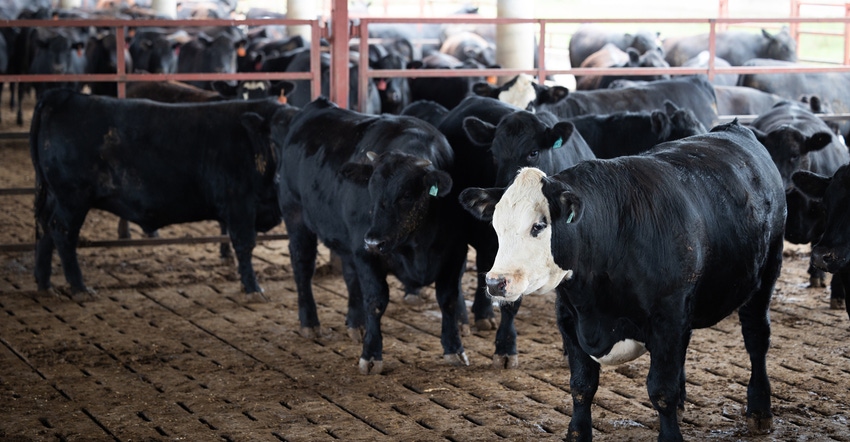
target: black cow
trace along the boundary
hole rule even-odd
[[[796,43],[787,27],[783,27],[778,33],[772,34],[763,28],[760,34],[744,31],[732,31],[716,32],[716,43],[715,55],[727,61],[733,66],[741,66],[749,60],[757,58],[764,58],[789,61],[797,61]],[[709,33],[699,34],[700,35],[672,37],[666,38],[663,43],[666,54],[666,59],[671,66],[681,66],[688,60],[696,56],[701,52],[709,49]]]
[[[435,102],[427,100],[419,100],[411,103],[401,110],[400,115],[413,116],[429,123],[436,127],[441,123],[449,112],[445,107]]]
[[[113,74],[117,73],[117,63],[118,65],[116,42],[116,34],[111,31],[103,31],[97,35],[90,37],[85,47],[86,69],[86,73],[95,74]],[[89,86],[92,94],[100,95],[117,96],[117,83],[111,82],[91,82]],[[125,49],[123,54],[125,65],[125,72],[134,72],[133,66],[129,51]]]
[[[602,115],[622,111],[644,111],[650,109],[663,109],[667,100],[682,108],[689,109],[706,128],[714,126],[717,122],[716,99],[713,86],[702,76],[689,76],[637,84],[633,86],[616,89],[602,89],[590,91],[578,91],[571,93],[564,99],[553,105],[547,105],[542,108],[551,112],[561,119],[565,119],[581,115],[594,114]]]
[[[770,110],[775,105],[784,100],[782,97],[753,88],[740,86],[725,86],[715,85],[714,87],[717,104],[717,111],[718,115],[759,115]]]
[[[409,79],[412,101],[421,100],[429,100],[437,102],[450,110],[457,106],[470,92],[473,85],[485,81],[481,75],[471,77],[421,77]],[[482,69],[486,67],[472,58],[462,62],[451,55],[440,53],[435,53],[425,57],[421,60],[415,60],[408,64],[408,69]]]
[[[177,60],[177,73],[237,73],[236,62],[238,48],[246,43],[236,31],[232,32],[223,31],[212,37],[202,32],[194,39],[181,46]],[[190,84],[206,89],[212,89],[211,82],[207,81],[189,81]]]
[[[606,115],[584,115],[568,119],[575,127],[587,143],[597,158],[605,159],[641,153],[662,142],[675,140],[707,132],[706,128],[699,122],[689,110],[678,108],[668,100],[665,104],[665,111],[659,110],[636,112],[618,112]]]
[[[842,165],[850,162],[850,156],[846,147],[837,140],[832,131],[820,118],[798,104],[786,101],[778,104],[752,122],[751,127],[759,140],[769,151],[783,179],[783,187],[786,192],[788,212],[785,234],[785,238],[790,242],[797,244],[813,243],[817,241],[821,228],[817,219],[818,205],[795,189],[791,180],[792,174],[799,170],[807,170],[823,175],[830,176]],[[824,273],[810,264],[809,270],[811,287],[824,287]],[[844,291],[833,289],[831,295],[833,307],[840,305],[839,297]],[[833,280],[833,285],[839,281]]]
[[[790,73],[786,74],[768,73],[740,74],[738,86],[746,86],[777,95],[787,100],[796,101],[806,95],[818,95],[835,113],[850,113],[850,72],[826,72],[824,73]],[[800,64],[785,61],[762,59],[756,59],[746,62],[744,66],[775,66],[785,68],[801,67]],[[850,122],[843,121],[838,124],[842,135],[846,136],[850,135]]]
[[[381,113],[400,114],[402,110],[411,102],[411,93],[408,78],[398,77],[385,78],[377,77],[372,79],[380,96],[381,104],[380,108]],[[370,68],[377,70],[400,70],[407,69],[408,58],[401,53],[381,45],[369,45],[369,56]],[[356,87],[353,83],[352,87]]]
[[[431,125],[413,117],[389,115],[371,116],[340,108],[320,97],[293,116],[285,112],[275,115],[271,136],[279,149],[278,185],[280,206],[289,237],[289,249],[298,294],[301,331],[304,336],[315,336],[319,327],[311,286],[318,238],[342,260],[344,278],[349,294],[347,326],[353,338],[365,327],[359,370],[365,374],[379,373],[383,370],[380,320],[389,302],[389,289],[386,278],[390,271],[408,287],[420,287],[434,283],[442,315],[441,341],[446,362],[468,365],[458,323],[468,324],[460,287],[467,251],[466,244],[457,240],[455,221],[461,211],[455,200],[447,198],[453,186],[448,170],[452,167],[453,154],[445,138]]]
[[[531,110],[539,109],[546,105],[553,105],[564,98],[569,94],[568,89],[562,86],[548,86],[537,82],[530,76],[526,74],[520,74],[498,87],[486,82],[479,82],[473,85],[472,90],[474,94],[499,100],[522,109]]]
[[[531,113],[492,99],[473,95],[467,98],[447,115],[439,127],[455,151],[455,168],[452,174],[456,195],[465,188],[509,184],[520,167],[535,166],[554,173],[585,159],[593,158],[593,153],[571,123],[558,121],[553,115],[546,112]],[[503,304],[500,308],[501,319],[496,335],[493,363],[496,367],[515,368],[518,363],[514,322],[520,303]],[[464,232],[464,240],[476,249],[476,265],[480,270],[492,266],[498,245],[494,232],[489,226],[465,214],[459,223]],[[483,275],[479,273],[478,284],[472,307],[476,326],[480,330],[488,330],[495,326],[492,302],[486,295]]]
[[[769,303],[782,262],[785,203],[780,176],[766,151],[748,129],[734,123],[713,128],[712,132],[662,144],[644,154],[613,159],[584,161],[551,177],[536,169],[523,169],[509,188],[468,189],[460,196],[465,207],[483,220],[491,220],[500,240],[495,265],[486,274],[489,295],[508,303],[530,294],[541,294],[556,289],[556,314],[570,368],[573,409],[566,440],[591,440],[592,432],[591,406],[599,384],[600,364],[615,365],[630,361],[649,351],[651,358],[647,384],[650,400],[660,417],[659,441],[682,440],[677,417],[684,411],[686,378],[684,368],[687,348],[693,329],[711,327],[738,309],[745,346],[751,363],[746,412],[750,434],[762,434],[771,430],[770,384],[765,367],[770,334]]]
[[[148,28],[140,28],[135,31],[128,49],[134,64],[134,70],[151,73],[177,73],[177,49],[184,43],[191,41],[191,37],[184,31],[169,32],[164,29]]]
[[[149,232],[170,224],[215,219],[226,224],[237,256],[242,285],[248,300],[264,299],[251,264],[256,232],[269,230],[281,222],[274,186],[275,159],[270,150],[268,121],[280,105],[273,100],[196,104],[165,104],[144,100],[119,100],[108,97],[88,96],[62,89],[48,92],[37,104],[30,133],[31,153],[36,174],[36,219],[39,226],[34,274],[40,291],[50,289],[51,257],[54,247],[58,250],[67,281],[75,298],[90,293],[84,283],[76,255],[79,231],[90,208],[106,210],[137,224]]]
[[[585,68],[611,68],[615,67],[626,68],[636,68],[640,67],[653,68],[665,68],[670,67],[658,51],[651,51],[641,54],[635,48],[627,48],[624,52],[612,44],[607,45],[586,59],[580,67]],[[670,79],[669,75],[664,74],[660,75],[585,75],[577,78],[577,90],[584,90],[603,89],[609,87],[612,82],[619,80],[630,80],[653,81],[665,79]]]
[[[572,36],[569,43],[570,66],[577,67],[589,56],[600,49],[608,43],[612,43],[624,51],[630,47],[635,48],[641,54],[651,51],[655,51],[663,55],[663,50],[661,46],[658,33],[646,30],[640,30],[634,34],[608,30],[594,24],[582,24]]]
[[[496,59],[495,48],[493,44],[477,33],[468,31],[461,31],[448,36],[443,42],[440,48],[440,52],[453,56],[462,62],[471,59],[485,66],[496,65]]]
[[[840,284],[833,284],[833,289],[844,289],[844,296],[840,298],[846,301],[847,291],[850,286],[850,241],[848,237],[850,222],[850,192],[850,166],[844,164],[830,177],[806,171],[795,172],[792,176],[795,186],[809,197],[815,199],[820,206],[819,215],[819,222],[822,227],[821,235],[817,242],[813,244],[812,253],[812,263],[822,270],[833,273],[833,280],[840,279]],[[845,302],[844,306],[850,318],[850,303]],[[832,307],[839,308],[839,304]]]

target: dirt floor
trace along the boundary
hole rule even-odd
[[[554,295],[527,297],[517,318],[519,369],[499,371],[491,366],[494,332],[474,330],[464,340],[471,366],[453,367],[444,364],[439,340],[440,314],[431,290],[426,305],[414,309],[402,302],[399,284],[393,280],[392,301],[383,320],[385,373],[377,376],[361,376],[357,368],[360,346],[348,338],[344,324],[346,293],[340,277],[327,272],[314,281],[323,334],[313,341],[299,337],[295,291],[285,241],[270,241],[256,248],[253,260],[270,303],[242,304],[235,264],[219,260],[216,244],[117,248],[80,248],[80,259],[87,285],[97,290],[97,300],[83,303],[37,293],[32,275],[33,252],[0,253],[0,440],[81,440],[300,441],[347,440],[428,441],[556,440],[564,437],[570,417],[569,376],[554,318]],[[807,288],[808,247],[789,246],[772,306],[773,336],[767,364],[773,387],[774,431],[768,436],[749,436],[743,415],[749,369],[737,318],[731,317],[712,328],[695,331],[687,356],[688,402],[682,430],[686,440],[850,441],[850,324],[846,312],[829,310],[828,290]],[[655,440],[659,426],[645,389],[649,356],[615,368],[604,368],[594,408],[594,437],[599,441]],[[34,238],[32,195],[0,195],[0,244],[31,244]],[[0,188],[32,188],[34,178],[25,141],[0,141]],[[91,212],[82,233],[86,239],[115,239],[117,219],[110,214]],[[214,235],[218,228],[213,222],[163,228],[163,237]],[[4,101],[1,131],[17,131]],[[66,287],[58,259],[54,257],[54,285]],[[474,270],[465,274],[466,293],[472,293]],[[326,251],[319,264],[328,264]]]

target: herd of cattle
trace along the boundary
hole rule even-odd
[[[230,237],[247,301],[266,301],[251,264],[257,234],[284,222],[298,298],[301,335],[315,337],[320,325],[312,289],[319,240],[340,257],[349,299],[346,323],[351,337],[363,343],[358,367],[363,374],[382,373],[381,318],[389,303],[388,273],[404,284],[405,302],[420,302],[419,289],[434,284],[442,319],[441,344],[448,364],[469,364],[462,342],[470,324],[461,285],[469,245],[475,249],[479,277],[471,311],[478,330],[497,328],[493,364],[504,369],[518,366],[514,318],[525,295],[557,291],[556,315],[572,377],[573,415],[566,438],[589,441],[592,434],[590,405],[598,386],[600,365],[622,364],[648,351],[652,355],[647,390],[660,418],[660,440],[681,440],[679,425],[685,402],[684,360],[692,330],[713,325],[737,310],[752,367],[746,413],[752,433],[771,429],[770,387],[765,361],[770,335],[768,307],[782,261],[783,242],[812,243],[811,286],[824,287],[824,270],[836,274],[831,283],[832,308],[842,308],[850,278],[850,163],[843,125],[827,125],[815,113],[846,110],[846,74],[758,74],[708,81],[704,76],[578,79],[583,91],[547,86],[523,74],[498,87],[475,78],[374,79],[374,106],[364,113],[344,109],[322,97],[311,101],[306,86],[292,83],[211,84],[141,83],[127,88],[132,99],[109,98],[109,91],[84,94],[67,87],[40,86],[30,132],[30,148],[36,175],[37,242],[35,275],[39,290],[51,290],[51,259],[55,248],[74,299],[90,297],[76,255],[80,229],[90,208],[106,210],[139,225],[146,234],[175,223],[217,219]],[[127,62],[149,72],[301,69],[310,49],[297,39],[255,35],[249,40],[233,40],[234,32],[191,34],[138,28],[133,35]],[[705,63],[706,36],[659,40],[654,33],[621,34],[584,24],[573,37],[569,50],[573,66],[679,65]],[[381,35],[393,43],[370,47],[372,68],[417,68],[495,65],[485,37],[453,40],[453,55],[439,49],[417,55],[400,30],[386,28]],[[794,42],[785,30],[775,34],[719,33],[716,53],[732,65],[795,63]],[[73,39],[59,31],[44,41],[45,29],[20,29],[10,48],[31,50],[30,73],[45,65],[66,72],[41,57],[80,56]],[[107,37],[96,33],[83,45],[90,70],[107,63],[107,55],[93,56]],[[751,124],[719,123],[718,114],[758,114]],[[501,319],[496,326],[493,301],[498,301]],[[233,64],[212,68],[213,59]]]

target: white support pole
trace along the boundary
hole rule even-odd
[[[314,20],[317,16],[315,9],[315,0],[287,0],[287,19],[301,19]],[[304,41],[309,43],[311,39],[311,30],[309,26],[303,25],[301,26],[288,26],[287,31],[290,36],[300,35],[304,40]]]
[[[152,0],[151,7],[157,14],[167,17],[172,18],[172,19],[177,17],[177,0]]]
[[[77,9],[82,7],[82,0],[60,0],[59,3],[59,8],[62,9]]]
[[[534,69],[534,46],[535,26],[532,22],[527,24],[507,24],[497,25],[496,34],[496,62],[504,68],[517,69]],[[502,18],[534,18],[534,0],[497,0],[497,17]],[[503,83],[511,78],[499,78],[499,84]]]

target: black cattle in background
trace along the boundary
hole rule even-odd
[[[380,108],[381,113],[398,114],[411,102],[411,93],[408,79],[403,77],[373,77],[373,81],[380,97],[381,104]],[[406,70],[410,58],[405,53],[395,50],[395,45],[391,42],[387,44],[377,44],[369,46],[369,60],[370,68],[376,70],[383,70],[387,69],[398,70]],[[412,53],[412,49],[405,52]]]
[[[760,142],[767,148],[782,177],[787,202],[788,212],[785,231],[785,239],[796,244],[816,243],[822,232],[822,225],[818,217],[818,206],[793,186],[791,177],[794,172],[804,170],[827,176],[831,176],[841,166],[850,162],[850,155],[846,146],[839,141],[830,127],[814,114],[795,102],[783,101],[761,115],[751,123],[751,128]],[[824,273],[810,263],[810,286],[814,288],[825,286]],[[841,279],[832,278],[831,304],[833,308],[839,308],[844,290],[835,286]]]
[[[786,99],[775,94],[765,92],[754,88],[738,86],[725,86],[715,85],[714,87],[717,104],[717,111],[718,115],[759,115],[770,110],[774,105]]]
[[[610,30],[595,24],[582,24],[571,37],[569,45],[570,66],[579,67],[585,59],[595,52],[603,48],[606,44],[611,43],[623,51],[630,47],[635,48],[641,55],[652,50],[664,55],[658,32],[640,30],[635,33],[626,33]]]
[[[472,77],[413,77],[409,79],[412,101],[423,100],[435,101],[450,110],[457,106],[472,90],[472,86],[485,80],[483,76],[476,76]],[[489,67],[483,65],[472,59],[468,59],[462,62],[451,55],[440,53],[435,53],[425,57],[421,60],[415,60],[408,65],[409,69],[483,69]]]
[[[833,281],[840,280],[838,284],[833,283],[833,289],[843,289],[844,306],[850,318],[850,303],[846,302],[847,291],[850,286],[850,234],[850,211],[850,166],[844,165],[837,170],[832,176],[825,176],[806,171],[795,172],[792,176],[792,180],[797,188],[807,197],[812,199],[819,205],[818,216],[818,221],[822,228],[821,236],[817,242],[813,244],[812,253],[812,264],[821,270],[833,273]],[[839,308],[835,304],[832,308]]]
[[[94,36],[90,37],[85,47],[86,69],[86,73],[93,74],[113,74],[117,73],[117,67],[116,34],[111,31],[103,31]],[[99,95],[117,96],[117,83],[111,82],[91,82],[89,85],[92,94]],[[125,73],[130,73],[134,72],[132,60],[130,56],[129,52],[126,48],[123,55],[125,64]]]
[[[190,42],[191,38],[185,31],[176,31],[154,28],[137,28],[134,33],[128,49],[132,58],[135,70],[150,73],[177,73],[177,49],[184,43]]]
[[[436,127],[441,123],[449,112],[445,107],[435,102],[427,100],[419,100],[411,103],[400,111],[400,115],[413,116],[429,123]]]
[[[665,68],[669,67],[662,54],[657,51],[651,51],[641,54],[634,48],[628,48],[624,51],[609,43],[601,49],[587,58],[580,67],[585,68]],[[619,80],[627,80],[652,81],[670,79],[670,75],[633,75],[584,75],[577,78],[577,90],[584,90],[603,89],[609,87],[612,82]]]
[[[191,40],[181,46],[177,60],[177,73],[237,73],[236,61],[238,49],[246,44],[245,40],[237,29],[225,29],[215,35],[209,35],[202,32],[197,35]],[[211,81],[189,81],[190,84],[206,89],[212,89]]]
[[[687,60],[680,66],[685,67],[691,67],[708,68],[709,64],[709,52],[706,50]],[[733,86],[737,85],[739,76],[736,74],[716,74],[711,82],[714,86]],[[717,56],[715,56],[714,62],[715,68],[731,67],[730,63],[724,59]]]
[[[146,233],[171,224],[216,219],[226,225],[237,257],[240,280],[248,301],[265,300],[250,261],[257,234],[279,225],[281,218],[273,182],[276,164],[269,140],[269,121],[273,113],[283,106],[272,100],[240,101],[196,104],[166,104],[145,100],[120,100],[109,97],[84,95],[65,89],[47,91],[36,107],[30,132],[30,149],[36,176],[35,214],[37,222],[37,239],[35,275],[39,290],[51,289],[51,258],[54,248],[59,252],[66,280],[75,299],[85,299],[92,294],[84,283],[76,252],[80,229],[91,208],[108,211],[139,225]]]
[[[495,86],[487,82],[479,82],[474,84],[472,88],[473,94],[496,99],[521,109],[534,110],[542,109],[544,105],[554,105],[569,94],[568,89],[562,86],[550,86],[537,82],[530,75],[521,74],[499,86]]]
[[[764,29],[759,33],[744,31],[725,31],[716,33],[715,44],[715,55],[727,61],[733,66],[742,66],[749,60],[757,58],[763,58],[788,61],[797,61],[796,44],[787,27],[783,27],[778,33],[772,33]],[[668,37],[664,39],[663,46],[666,53],[666,59],[670,66],[681,66],[686,62],[709,48],[709,33],[696,35]]]

